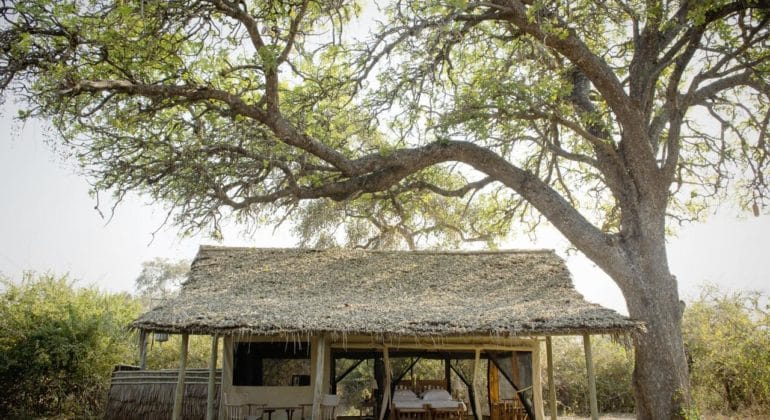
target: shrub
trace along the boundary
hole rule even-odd
[[[630,346],[622,345],[605,336],[592,336],[592,349],[596,380],[597,400],[600,412],[634,412],[633,393],[631,387],[631,377],[633,369],[633,353]],[[553,341],[554,359],[554,374],[556,386],[557,400],[567,412],[583,415],[590,414],[588,385],[582,337],[555,337]],[[547,395],[547,381],[544,381],[544,395]]]
[[[763,299],[760,294],[747,292],[725,293],[712,286],[706,286],[697,300],[691,303],[685,312],[683,323],[683,331],[691,365],[691,380],[694,398],[700,408],[707,411],[724,413],[761,407],[770,407],[770,335],[770,318],[766,307],[761,306]]]
[[[129,294],[108,294],[93,288],[76,289],[67,277],[26,274],[18,286],[5,279],[0,279],[5,289],[0,297],[0,417],[42,417],[53,416],[76,417],[95,417],[100,413],[109,383],[110,373],[115,365],[132,359],[133,334],[126,329],[126,325],[137,315],[140,309],[138,304]]]

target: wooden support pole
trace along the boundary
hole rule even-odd
[[[557,420],[556,394],[553,370],[553,363],[552,340],[551,336],[547,336],[546,339],[547,371],[549,386],[549,407],[550,415],[552,420]]]
[[[211,351],[209,365],[209,373],[207,395],[207,420],[215,420],[215,409],[214,405],[215,397],[215,388],[216,370],[218,351],[218,337],[215,333],[211,338]]]
[[[320,419],[321,411],[321,406],[320,408],[324,393],[324,375],[326,352],[327,343],[328,341],[326,335],[322,334],[316,339],[316,363],[314,381],[314,385],[313,402],[311,416],[312,419]]]
[[[389,351],[387,345],[383,349],[383,361],[385,373],[384,383],[383,385],[385,389],[383,395],[382,404],[379,415],[379,420],[384,420],[387,411],[389,410],[391,397],[391,391],[392,371],[389,356]]]
[[[331,394],[337,394],[337,376],[336,359],[332,356],[330,359],[330,365],[329,369],[330,373],[330,384]],[[347,373],[344,374],[347,375]],[[330,351],[331,353],[331,348]]]
[[[447,389],[448,392],[453,395],[455,395],[451,393],[453,392],[451,380],[451,368],[450,363],[451,363],[450,359],[445,359],[444,362],[444,372]]]
[[[542,381],[540,361],[540,340],[536,340],[535,344],[532,350],[532,378],[534,413],[536,419],[545,419],[544,409],[544,405],[542,389]]]
[[[479,399],[480,365],[480,357],[481,349],[476,347],[473,368],[472,386],[473,390],[473,401],[472,401],[475,418],[478,420],[482,419],[481,407]]]
[[[592,420],[598,420],[598,408],[595,377],[592,355],[590,337],[588,334],[584,334],[583,337],[587,374],[588,378],[589,392],[591,415]]]
[[[490,361],[488,364],[488,395],[490,403],[495,403],[500,401],[499,373],[496,365]]]
[[[139,366],[140,370],[146,370],[147,362],[147,334],[146,330],[140,330],[139,341]]]
[[[512,368],[512,379],[514,383],[517,387],[522,387],[521,379],[520,368],[518,361],[518,352],[514,351],[511,358]]]
[[[185,389],[185,375],[187,359],[189,336],[186,332],[182,336],[180,350],[180,359],[178,379],[175,391],[175,395],[172,416],[172,420],[180,420],[182,417],[182,412]]]

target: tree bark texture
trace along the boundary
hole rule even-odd
[[[635,356],[635,366],[633,374],[633,385],[636,403],[637,419],[648,419],[682,418],[687,416],[691,401],[689,387],[689,377],[681,329],[682,313],[682,306],[679,299],[676,279],[670,273],[666,259],[664,238],[660,237],[652,242],[648,240],[647,246],[658,249],[641,253],[637,246],[627,247],[636,278],[623,280],[618,282],[624,295],[631,317],[646,322],[646,332],[634,334]]]

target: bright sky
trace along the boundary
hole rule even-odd
[[[153,234],[161,225],[165,214],[160,206],[149,204],[137,197],[131,197],[119,207],[109,224],[94,210],[95,200],[89,196],[87,180],[75,173],[72,163],[62,162],[45,142],[46,134],[43,124],[28,123],[25,127],[12,120],[13,112],[7,105],[0,116],[0,260],[0,273],[17,281],[26,270],[68,274],[82,285],[94,285],[110,291],[133,291],[134,280],[141,271],[141,263],[159,257],[174,259],[193,259],[199,244],[215,242],[204,237],[178,238],[173,226],[161,229],[153,238]],[[770,294],[770,215],[755,217],[745,214],[741,220],[736,210],[724,209],[705,223],[692,224],[681,229],[677,237],[670,239],[669,258],[672,270],[679,280],[680,293],[685,300],[697,296],[700,285],[706,282],[716,283],[726,290],[759,290]],[[554,232],[544,231],[536,244],[523,237],[510,245],[517,248],[554,248],[567,259],[578,290],[590,300],[626,313],[623,297],[612,281],[583,256],[566,253],[568,244]],[[275,233],[268,226],[247,239],[231,228],[221,244],[264,247],[290,247],[296,243],[284,230]]]

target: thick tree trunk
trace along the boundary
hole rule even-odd
[[[679,299],[676,279],[669,272],[665,254],[665,244],[662,237],[657,241],[653,241],[653,246],[633,247],[635,252],[630,253],[635,275],[633,279],[626,279],[621,286],[626,299],[630,317],[646,322],[647,332],[635,335],[635,367],[633,377],[633,384],[636,402],[637,418],[642,419],[656,419],[681,418],[687,415],[690,403],[689,377],[681,329],[682,305]]]
[[[638,299],[629,300],[629,313],[634,318],[642,320],[647,324],[648,332],[635,336],[635,367],[633,379],[638,419],[655,419],[676,418],[684,415],[690,402],[688,372],[681,331],[681,311],[678,299],[668,291],[653,286],[641,291]]]

